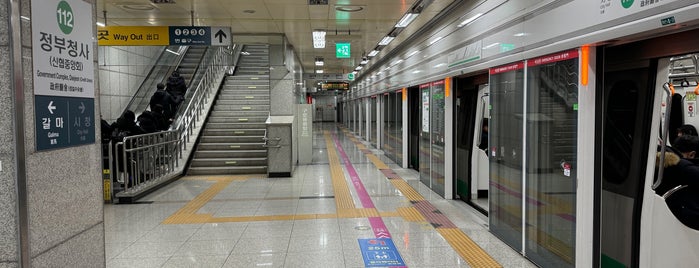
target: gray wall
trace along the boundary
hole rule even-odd
[[[0,267],[17,267],[19,258],[18,248],[19,242],[18,229],[28,230],[29,255],[32,267],[105,267],[103,214],[101,177],[100,144],[95,144],[40,152],[36,152],[35,137],[34,93],[32,82],[32,64],[31,25],[29,21],[21,20],[21,43],[22,63],[18,66],[12,64],[12,45],[20,40],[8,40],[8,33],[13,34],[8,24],[11,7],[10,0],[0,0],[0,32],[5,33],[0,36],[0,127],[0,159],[2,163],[0,174]],[[28,214],[28,226],[19,226],[17,215],[18,208],[17,200],[26,195],[27,203],[25,207]],[[22,79],[23,96],[14,96],[13,77],[14,70],[20,71],[15,78]],[[21,5],[21,15],[30,17],[30,0],[15,1]],[[24,124],[23,134],[24,142],[18,144],[14,126],[20,122]],[[95,118],[99,117],[99,87],[95,84]],[[24,105],[24,118],[14,118],[15,106]],[[17,192],[18,186],[26,182],[26,190]],[[27,167],[24,173],[17,163],[23,164]],[[99,143],[99,131],[97,127],[96,139]],[[16,150],[23,147],[23,153]],[[94,0],[86,1],[94,4]],[[96,46],[91,49],[96,52]]]
[[[126,107],[138,88],[152,68],[158,57],[162,48],[161,46],[102,46],[98,48],[100,100],[101,112],[102,118],[111,123],[117,119]]]
[[[0,32],[5,33],[0,35],[0,70],[0,160],[2,167],[2,171],[0,171],[0,267],[16,267],[18,256],[17,245],[17,237],[16,210],[17,204],[15,167],[14,160],[15,156],[13,119],[14,113],[12,82],[12,71],[10,67],[12,61],[10,40],[8,35],[9,31],[9,1],[5,0],[0,0]]]

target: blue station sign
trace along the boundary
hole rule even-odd
[[[37,141],[36,139],[37,150],[45,150],[62,148],[87,144],[91,144],[95,142],[95,134],[94,99],[88,98],[81,98],[35,95],[36,132]]]

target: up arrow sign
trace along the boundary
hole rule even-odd
[[[211,45],[218,46],[227,46],[231,45],[231,42],[232,37],[230,33],[230,28],[228,27],[211,27],[211,33],[214,33],[211,37]],[[227,38],[230,36],[231,38]]]
[[[53,105],[53,101],[50,101],[48,107],[47,107],[50,113],[50,114],[54,114],[54,111],[57,107]]]
[[[222,43],[224,38],[227,38],[227,35],[222,31],[224,30],[219,30],[219,31],[215,33],[215,37],[219,39],[219,43]]]

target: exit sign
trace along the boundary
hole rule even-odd
[[[347,77],[349,81],[354,81],[355,77],[355,74],[354,73],[351,73],[347,74]]]
[[[351,55],[350,43],[336,43],[336,58],[349,58],[351,57],[350,53]]]

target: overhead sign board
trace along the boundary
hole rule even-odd
[[[168,29],[170,28],[166,26],[107,26],[105,27],[98,27],[97,34],[98,45],[103,46],[166,46],[170,44]]]
[[[350,58],[351,56],[351,49],[350,44],[352,43],[336,43],[336,58]]]
[[[95,143],[94,80],[94,62],[95,48],[93,44],[92,25],[94,24],[92,10],[92,5],[80,0],[64,0],[47,5],[46,1],[32,0],[31,7],[33,77],[36,143],[37,150],[43,150],[68,147]]]
[[[103,46],[157,46],[180,45],[209,46],[227,46],[231,45],[231,38],[230,27],[189,26],[106,26],[104,27],[98,27],[97,35],[98,45]]]
[[[308,73],[304,73],[303,77],[304,79],[313,80],[343,80],[345,79],[343,74],[336,74],[326,73],[322,74]]]

